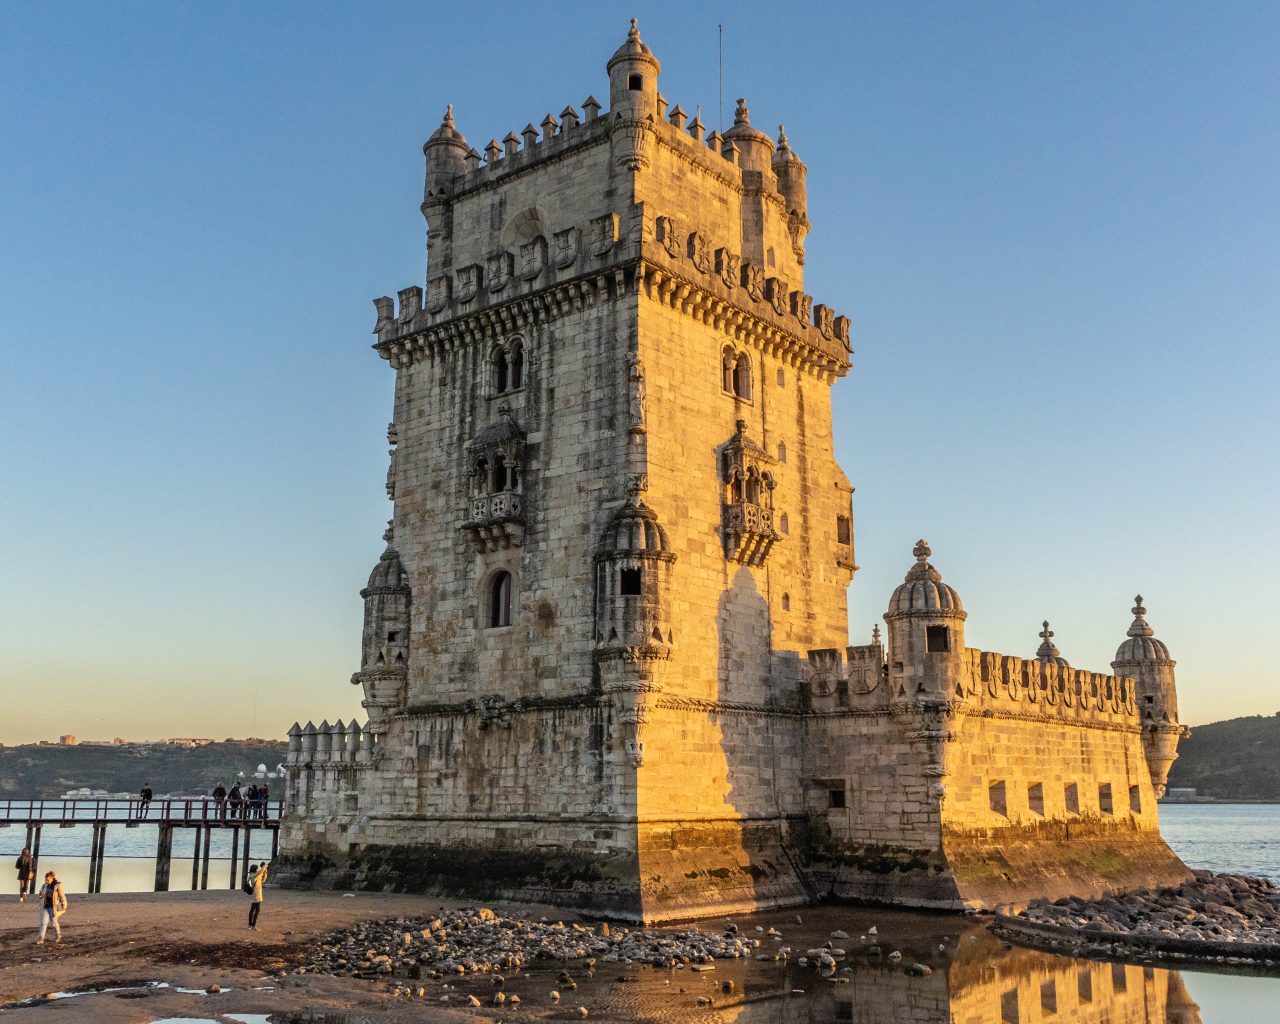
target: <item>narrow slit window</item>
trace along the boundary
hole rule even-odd
[[[1006,785],[1002,780],[989,785],[989,807],[992,812],[1002,816],[1007,816],[1007,806]]]
[[[1104,815],[1113,815],[1113,806],[1112,787],[1110,783],[1104,783],[1099,786],[1098,795],[1100,813]]]
[[[837,516],[837,542],[841,545],[849,545],[851,542],[851,522],[849,516]]]
[[[1028,806],[1031,813],[1036,816],[1043,817],[1045,813],[1044,792],[1042,783],[1036,783],[1028,786]]]
[[[1129,787],[1129,803],[1131,812],[1135,814],[1140,814],[1142,810],[1140,790],[1139,786],[1135,785]]]
[[[1064,802],[1066,810],[1069,814],[1076,815],[1080,813],[1079,789],[1077,783],[1070,783],[1065,785],[1064,790]]]

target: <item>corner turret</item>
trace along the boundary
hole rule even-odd
[[[658,116],[658,77],[661,65],[641,39],[638,30],[637,20],[633,18],[625,41],[607,62],[607,69],[610,81],[610,113],[641,119],[649,115]]]
[[[1144,748],[1153,787],[1158,798],[1164,794],[1169,771],[1177,756],[1177,743],[1190,731],[1179,723],[1174,669],[1176,665],[1164,643],[1155,638],[1153,629],[1146,620],[1142,597],[1137,595],[1132,612],[1135,617],[1127,632],[1127,639],[1121,644],[1111,665],[1115,675],[1133,678],[1137,685],[1137,696]]]
[[[465,138],[455,127],[451,104],[449,104],[440,125],[424,144],[423,150],[426,161],[426,177],[423,201],[428,201],[436,196],[447,195],[452,189],[455,178],[466,173],[468,169],[468,154],[472,151]]]
[[[967,617],[958,593],[941,579],[941,574],[927,561],[932,552],[926,541],[921,538],[912,551],[917,561],[894,592],[884,617],[889,629],[889,673],[891,702],[902,704],[924,699],[950,701],[963,693],[965,640],[963,623]]]
[[[1051,642],[1056,633],[1049,629],[1049,620],[1044,620],[1042,624],[1042,631],[1038,634],[1041,638],[1042,642],[1036,652],[1036,660],[1042,664],[1052,664],[1062,668],[1069,668],[1069,663],[1060,653],[1057,647]]]
[[[768,135],[751,126],[749,110],[744,99],[739,97],[735,111],[734,124],[723,136],[726,143],[732,143],[737,147],[739,155],[738,163],[746,171],[760,172],[764,176],[766,188],[774,189],[772,161],[774,153],[774,144]]]
[[[790,147],[783,125],[779,125],[777,148],[771,160],[772,169],[777,179],[778,190],[783,198],[786,210],[793,251],[802,266],[804,262],[804,240],[810,227],[807,215],[807,189],[806,184],[807,168]]]
[[[387,717],[403,706],[408,672],[410,613],[410,590],[400,558],[393,545],[394,536],[390,524],[384,535],[387,546],[371,573],[367,585],[360,593],[365,604],[362,643],[361,670],[352,676],[352,684],[363,686],[365,697],[361,704],[368,710],[370,726],[375,732],[385,730]]]

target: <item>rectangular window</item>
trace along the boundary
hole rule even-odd
[[[1004,781],[989,784],[989,804],[991,811],[1002,816],[1007,816],[1007,806],[1006,787]]]
[[[1142,810],[1141,803],[1140,789],[1138,785],[1129,786],[1129,804],[1131,812],[1135,814],[1140,814]]]
[[[398,631],[388,631],[387,636],[387,642],[392,643],[398,642]]]
[[[1028,801],[1029,809],[1033,815],[1043,817],[1045,812],[1043,784],[1039,783],[1035,783],[1028,787]]]
[[[1001,1024],[1019,1024],[1019,1017],[1018,994],[1016,988],[1002,993],[1000,1000],[1000,1016]]]
[[[640,569],[621,569],[620,574],[620,594],[626,596],[637,596],[642,594],[642,577]]]
[[[1110,783],[1104,783],[1099,786],[1098,795],[1100,813],[1104,815],[1113,815],[1113,809],[1112,788]]]
[[[851,519],[847,516],[837,516],[837,540],[840,545],[849,545],[851,542]]]
[[[1078,785],[1075,783],[1067,783],[1064,788],[1064,800],[1066,811],[1070,814],[1079,814],[1080,808]]]
[[[1091,1003],[1093,998],[1092,974],[1090,968],[1082,968],[1078,975],[1078,998],[1081,1003]]]
[[[1113,963],[1111,967],[1113,992],[1125,992],[1127,989],[1127,980],[1126,965],[1122,963]]]
[[[930,653],[945,653],[950,651],[949,628],[945,626],[926,626],[926,651]]]
[[[833,809],[841,809],[846,807],[846,792],[844,788],[832,789],[828,790],[829,802],[829,807]]]
[[[1041,1008],[1043,1014],[1048,1015],[1056,1014],[1057,1010],[1056,989],[1056,985],[1054,980],[1050,980],[1042,983],[1040,988]]]

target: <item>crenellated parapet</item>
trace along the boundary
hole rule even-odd
[[[344,794],[355,794],[359,774],[374,765],[380,756],[380,735],[369,722],[362,726],[355,722],[345,723],[341,720],[332,725],[326,720],[318,726],[309,721],[303,726],[295,722],[288,732],[288,747],[284,767],[287,775],[286,796],[286,813],[304,818],[328,816],[344,810]]]
[[[1015,656],[968,648],[964,650],[965,671],[962,683],[954,693],[960,707],[968,714],[1000,714],[1049,718],[1136,728],[1139,722],[1135,680]]]

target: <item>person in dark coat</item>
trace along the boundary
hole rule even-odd
[[[228,804],[231,817],[236,819],[240,816],[243,803],[243,797],[238,783],[234,783],[228,797]]]
[[[218,818],[223,818],[225,815],[225,805],[227,797],[227,792],[223,784],[219,783],[213,790],[211,795],[215,802],[216,813]]]
[[[15,862],[20,902],[24,902],[28,890],[31,886],[31,881],[35,868],[35,864],[29,848],[24,847]]]
[[[147,817],[149,810],[149,805],[153,798],[153,791],[149,784],[144,784],[139,794],[139,817]]]

